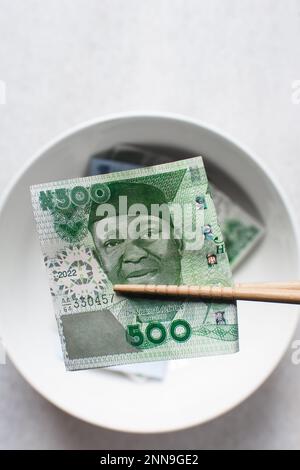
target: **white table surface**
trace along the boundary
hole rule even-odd
[[[292,103],[292,82],[300,78],[300,2],[296,0],[163,0],[34,0],[0,0],[0,80],[6,81],[7,103],[0,105],[0,191],[23,164],[44,144],[59,133],[80,122],[113,112],[147,110],[183,113],[219,128],[235,138],[258,154],[278,178],[295,208],[298,225],[300,221],[298,206],[300,199],[300,144],[299,140],[300,106]],[[300,448],[300,366],[292,365],[290,347],[279,367],[259,391],[230,413],[208,424],[180,432],[160,435],[140,436],[112,432],[83,423],[61,412],[37,394],[23,379],[10,363],[0,366],[0,448],[60,448],[64,449],[165,448],[176,449],[237,448]],[[300,339],[300,327],[293,338]]]

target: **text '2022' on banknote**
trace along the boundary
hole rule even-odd
[[[150,167],[32,186],[31,191],[33,208],[50,286],[66,366],[67,370],[73,370],[133,363],[231,353],[238,351],[238,332],[236,304],[232,302],[223,303],[206,300],[154,298],[122,296],[113,291],[113,284],[174,284],[231,286],[231,273],[225,246],[212,199],[202,158],[197,157]]]

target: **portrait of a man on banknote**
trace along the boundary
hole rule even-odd
[[[164,192],[157,187],[150,184],[127,182],[107,183],[107,199],[104,204],[92,203],[89,218],[89,229],[92,235],[95,247],[95,255],[105,273],[112,284],[139,284],[143,283],[162,284],[180,284],[181,273],[182,240],[175,238],[175,230]],[[157,215],[153,215],[151,211],[153,206],[163,208],[163,210],[157,211]],[[126,211],[121,207],[126,201]]]

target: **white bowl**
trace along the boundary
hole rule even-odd
[[[76,177],[85,173],[88,159],[91,155],[122,142],[165,146],[182,149],[182,156],[193,154],[202,155],[210,171],[215,173],[220,185],[237,197],[260,215],[266,227],[266,237],[237,272],[237,280],[258,281],[290,280],[298,277],[299,253],[296,229],[284,194],[258,160],[228,138],[196,122],[179,116],[155,114],[127,115],[109,117],[86,124],[65,134],[41,151],[14,181],[4,198],[0,218],[0,252],[1,266],[0,275],[1,297],[0,330],[8,353],[15,365],[32,386],[50,401],[65,411],[88,422],[109,428],[129,432],[160,432],[176,430],[205,422],[222,414],[240,403],[258,388],[274,369],[288,346],[297,322],[297,307],[288,305],[239,302],[240,354],[172,362],[164,382],[134,382],[110,372],[101,370],[65,372],[48,284],[33,220],[29,191],[30,184]]]

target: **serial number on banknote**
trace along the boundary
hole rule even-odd
[[[88,307],[95,307],[93,306],[102,307],[108,307],[113,304],[115,294],[113,293],[109,294],[105,293],[104,294],[100,294],[95,297],[89,296],[91,295],[85,296],[82,295],[78,297],[64,299],[62,303],[64,307],[63,311],[65,312],[72,311],[72,306],[75,310],[80,309]]]

